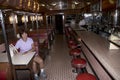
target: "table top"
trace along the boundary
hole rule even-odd
[[[12,61],[13,65],[25,65],[29,64],[30,60],[31,61],[35,54],[35,52],[30,52],[26,54],[23,54],[19,53],[15,55],[12,57]]]
[[[119,77],[120,73],[120,49],[116,49],[110,50],[109,47],[110,42],[106,39],[103,37],[101,37],[101,36],[89,31],[77,31],[77,33],[81,38],[82,40],[92,52],[93,54],[100,62],[105,68],[116,80],[120,80],[120,75]]]
[[[15,65],[25,65],[29,64],[30,60],[31,61],[35,54],[35,52],[30,52],[26,54],[24,54],[24,55],[19,53],[14,55],[11,59],[12,60],[12,64]],[[8,60],[7,53],[1,53],[0,56],[0,62],[8,62]]]

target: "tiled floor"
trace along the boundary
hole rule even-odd
[[[72,58],[69,56],[69,49],[68,49],[66,41],[64,36],[62,35],[57,35],[53,44],[52,49],[51,47],[50,53],[45,62],[45,67],[46,65],[45,69],[47,73],[48,77],[47,76],[47,80],[75,80],[75,78],[77,74],[72,72],[71,61]]]

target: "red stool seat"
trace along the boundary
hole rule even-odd
[[[85,68],[86,66],[86,60],[81,58],[75,58],[73,59],[72,59],[71,63],[73,67],[78,68]]]
[[[76,78],[76,80],[97,80],[95,76],[89,73],[81,73],[83,74],[79,74]]]
[[[73,49],[77,47],[77,44],[75,43],[69,43],[68,46],[69,48]]]
[[[68,43],[75,43],[74,40],[69,40]]]
[[[69,54],[73,56],[79,56],[81,54],[81,50],[77,48],[70,50]]]

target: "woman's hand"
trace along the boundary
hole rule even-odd
[[[29,51],[27,51],[23,53],[23,55],[27,54]]]
[[[33,52],[33,50],[30,50],[23,53],[23,55],[24,55],[30,52]]]
[[[13,53],[16,54],[19,52],[15,50],[14,51],[13,49]]]

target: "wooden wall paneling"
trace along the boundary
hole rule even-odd
[[[28,9],[31,10],[33,9],[33,0],[29,0],[30,2],[28,4]]]
[[[27,10],[27,6],[28,0],[23,0],[22,7],[24,10]]]
[[[102,11],[108,11],[114,9],[116,9],[116,0],[103,0],[102,3]]]
[[[9,0],[8,5],[12,7],[15,7],[16,5],[17,0]]]
[[[1,5],[7,0],[0,0],[0,5]]]
[[[16,8],[18,9],[22,9],[22,4],[23,0],[16,0]]]

